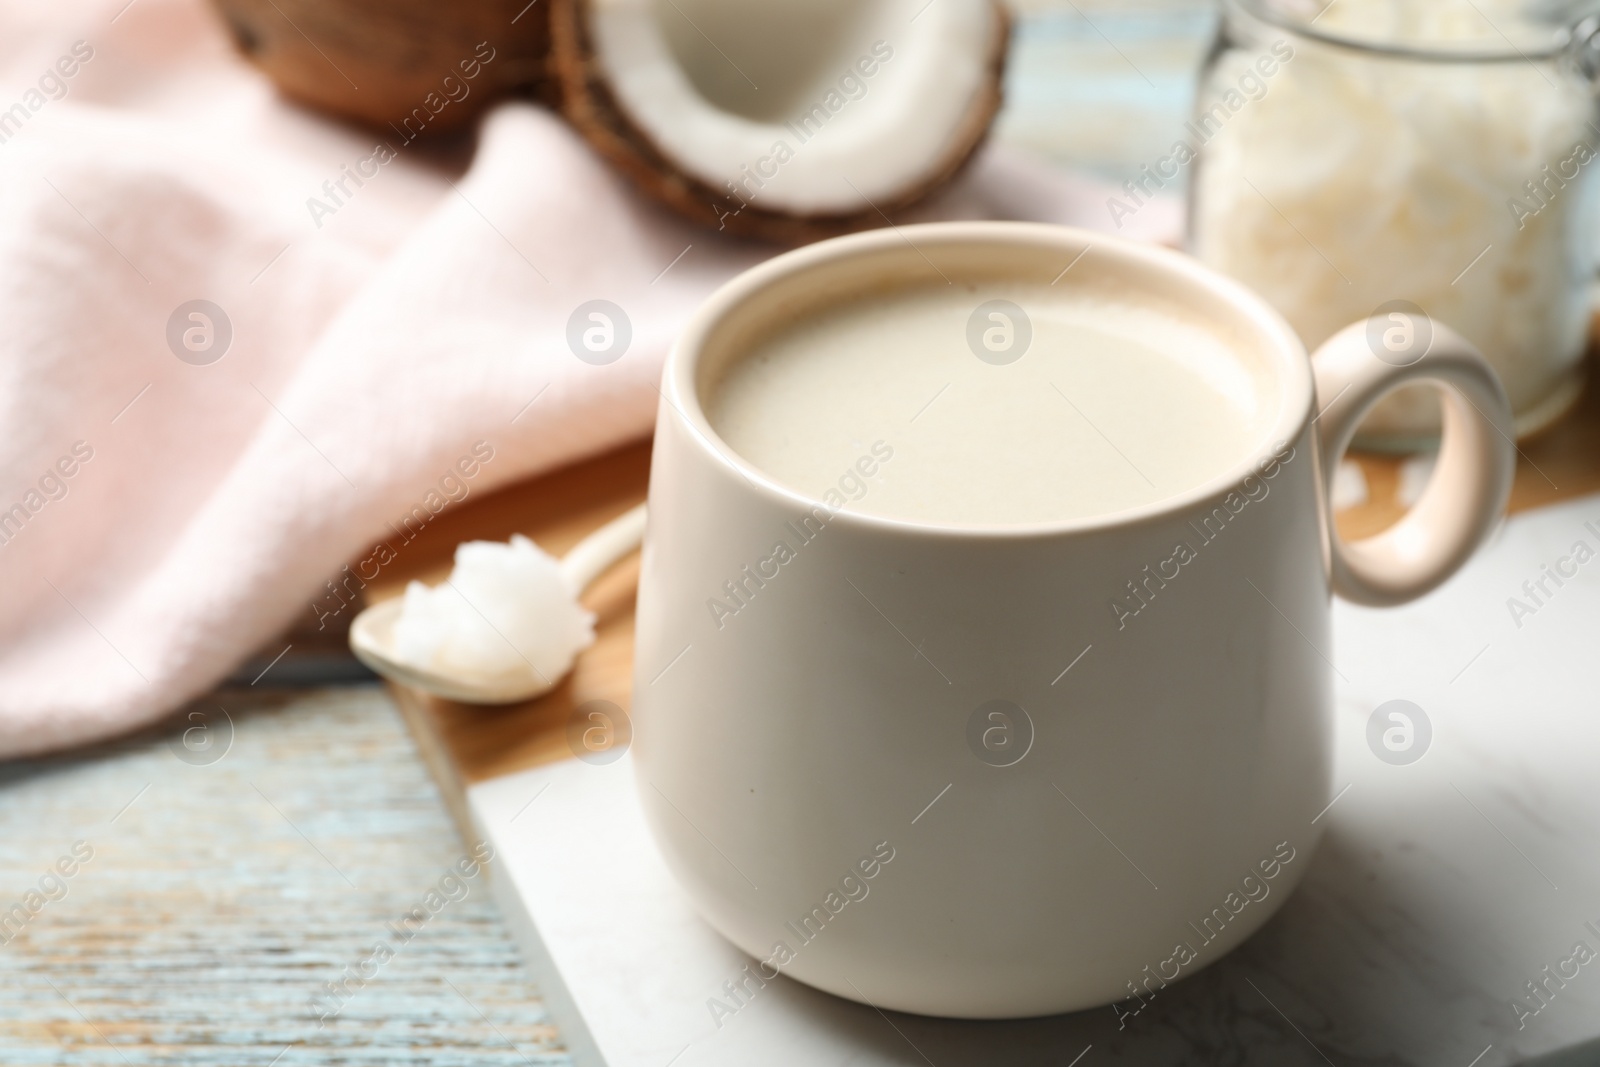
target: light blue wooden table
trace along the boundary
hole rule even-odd
[[[393,705],[375,685],[296,693],[221,693],[199,706],[228,709],[234,736],[193,763],[182,760],[181,724],[72,756],[0,767],[0,908],[38,890],[45,903],[0,949],[0,1062],[7,1065],[256,1064],[558,1065],[568,1063],[480,876],[441,881],[467,853]],[[39,883],[75,847],[92,855],[67,878]],[[347,984],[342,1003],[325,994],[328,982]],[[212,713],[216,737],[226,734],[226,717]]]

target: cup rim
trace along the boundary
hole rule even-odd
[[[662,417],[676,416],[712,457],[757,491],[788,506],[827,511],[830,525],[838,522],[868,530],[943,538],[1015,539],[1110,530],[1158,521],[1193,509],[1198,504],[1239,488],[1244,480],[1280,458],[1281,449],[1298,441],[1311,417],[1314,389],[1311,365],[1302,341],[1282,316],[1253,291],[1181,252],[1075,227],[1029,222],[967,221],[892,226],[825,240],[785,252],[745,271],[722,285],[697,308],[668,354],[663,372]],[[1088,248],[1178,276],[1182,282],[1232,306],[1260,336],[1277,364],[1278,408],[1273,425],[1258,446],[1202,484],[1140,506],[1070,519],[1028,523],[960,524],[891,517],[831,507],[820,499],[783,485],[737,453],[713,428],[701,405],[695,377],[710,334],[727,315],[760,292],[823,265],[887,249],[998,243],[1050,247],[1068,258]]]

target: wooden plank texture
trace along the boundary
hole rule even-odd
[[[232,722],[231,741],[183,761],[185,719],[108,746],[49,759],[0,765],[0,909],[36,904],[38,913],[0,928],[0,1062],[9,1065],[256,1065],[569,1065],[480,874],[446,884],[436,913],[428,896],[466,852],[398,716],[379,688],[367,686],[305,695],[224,690],[201,704],[219,741]],[[351,983],[341,1011],[324,1022],[314,996],[342,980]],[[41,879],[78,844],[91,857],[41,889]],[[420,906],[426,917],[404,941],[390,925]],[[379,942],[391,946],[392,959],[373,951]]]

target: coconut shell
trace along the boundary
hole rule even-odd
[[[317,109],[379,127],[404,126],[407,135],[442,132],[465,124],[495,99],[515,90],[546,85],[550,0],[400,0],[214,0],[239,50],[288,96]],[[466,77],[476,62],[476,77]]]
[[[562,112],[589,144],[647,195],[685,217],[714,230],[795,245],[827,237],[893,224],[900,214],[951,181],[971,159],[984,140],[1002,101],[1003,74],[1009,46],[1010,16],[998,0],[991,0],[1001,27],[987,61],[991,76],[983,96],[968,112],[945,157],[919,182],[892,199],[881,199],[853,213],[809,215],[789,213],[758,207],[681,171],[626,117],[597,62],[586,18],[586,0],[540,0],[550,3],[550,72],[559,87]]]

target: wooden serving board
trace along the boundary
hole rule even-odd
[[[389,685],[464,833],[471,835],[465,800],[466,786],[572,756],[566,740],[566,719],[576,705],[601,698],[626,709],[630,707],[635,588],[639,566],[637,552],[600,579],[583,599],[596,616],[596,643],[580,657],[572,674],[553,692],[525,704],[489,708],[453,703],[404,686]],[[439,582],[449,574],[455,544],[468,539],[504,540],[520,531],[559,556],[589,532],[645,499],[650,447],[647,440],[464,504],[439,516],[365,591],[370,603],[401,594],[407,581]],[[1520,511],[1600,491],[1600,389],[1590,388],[1568,418],[1521,446],[1510,510]],[[1367,536],[1392,524],[1405,510],[1398,498],[1403,457],[1351,453],[1366,477],[1369,499],[1338,514],[1340,533],[1351,539]]]
[[[474,836],[464,803],[467,785],[572,756],[564,731],[570,710],[588,700],[605,699],[627,709],[630,703],[635,591],[640,563],[637,551],[599,578],[587,591],[583,604],[596,614],[596,642],[580,656],[571,674],[554,691],[527,703],[494,707],[459,704],[399,684],[387,684],[466,839]],[[552,554],[560,556],[587,534],[645,499],[651,443],[643,441],[463,504],[438,516],[364,592],[369,604],[402,594],[408,580],[438,583],[450,574],[455,546],[466,539],[503,540],[522,532]]]

